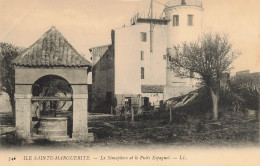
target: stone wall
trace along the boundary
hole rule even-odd
[[[93,48],[92,51],[92,55],[95,62],[94,64],[95,64],[92,69],[92,107],[95,112],[105,112],[109,113],[110,112],[110,108],[113,104],[114,96],[114,89],[115,83],[114,85],[115,79],[114,74],[115,70],[114,65],[114,61],[113,46],[111,45],[106,47],[105,46],[106,50],[102,47],[102,49],[98,48]]]
[[[46,75],[55,75],[60,76],[67,80],[70,84],[87,84],[87,68],[54,68],[56,69],[50,68],[18,68],[18,66],[15,70],[16,85],[17,84],[33,84],[37,79]]]

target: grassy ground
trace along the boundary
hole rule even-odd
[[[222,146],[226,147],[257,146],[259,145],[259,122],[254,118],[256,117],[240,112],[235,112],[229,111],[220,114],[219,122],[206,121],[195,117],[188,117],[184,118],[180,115],[174,113],[173,123],[169,122],[169,112],[157,112],[151,115],[144,115],[135,118],[135,122],[130,122],[130,118],[126,121],[124,117],[111,116],[99,114],[91,115],[89,118],[89,122],[90,132],[94,132],[95,141],[91,143],[70,141],[68,142],[56,142],[42,141],[31,144],[16,141],[11,138],[5,139],[1,139],[3,147],[48,147],[52,148],[54,147],[65,148],[106,147],[147,147],[156,145],[161,146]],[[180,119],[183,118],[183,121],[176,121],[176,119]]]
[[[130,120],[126,121],[122,120],[125,118],[113,117],[103,117],[95,118],[90,121],[90,126],[94,126],[93,130],[96,139],[95,144],[114,145],[112,144],[123,145],[141,145],[158,144],[198,146],[202,145],[209,146],[239,146],[248,145],[257,146],[259,142],[259,122],[253,117],[247,116],[243,113],[239,112],[235,113],[229,112],[222,114],[218,122],[204,121],[191,117],[190,117],[182,122],[169,122],[169,116],[168,112],[159,112],[149,116],[144,116],[137,118],[135,122],[131,123]]]

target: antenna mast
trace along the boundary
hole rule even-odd
[[[150,20],[151,18],[150,27],[150,52],[153,52],[153,20],[152,22],[153,16],[153,0],[151,0],[151,8],[150,6],[151,11]]]

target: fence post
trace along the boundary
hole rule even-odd
[[[134,110],[131,106],[131,113],[132,117],[131,121],[134,122]]]
[[[170,122],[172,122],[172,108],[170,108]]]
[[[126,109],[124,113],[125,119],[126,122],[127,120],[127,116],[128,118],[127,114],[128,110]]]

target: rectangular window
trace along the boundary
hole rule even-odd
[[[144,51],[141,51],[141,60],[144,60]]]
[[[140,34],[141,40],[142,42],[146,42],[147,38],[146,32],[141,32]]]
[[[188,26],[193,26],[193,15],[188,15]]]
[[[179,26],[179,15],[173,15],[173,26]]]
[[[144,79],[144,69],[145,68],[141,67],[141,79]]]

